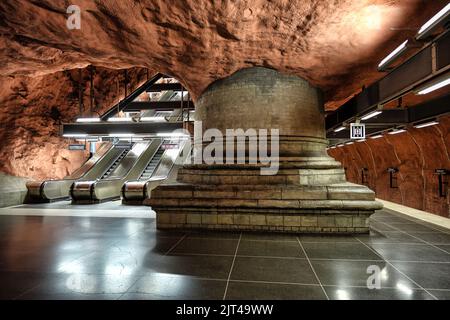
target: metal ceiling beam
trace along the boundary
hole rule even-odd
[[[366,88],[359,94],[351,99],[339,108],[333,112],[328,114],[325,120],[327,132],[331,132],[336,128],[366,114],[381,105],[398,98],[410,92],[415,88],[437,76],[445,73],[450,70],[450,60],[448,52],[450,45],[450,30],[447,30],[413,56],[387,74],[385,77]]]
[[[145,83],[135,90],[129,95],[115,105],[102,115],[100,116],[101,120],[106,120],[121,111],[130,103],[134,100],[141,94],[144,92],[164,75],[159,73],[154,76],[145,82]]]
[[[99,135],[107,135],[116,133],[133,134],[147,134],[152,135],[163,132],[171,132],[177,129],[183,128],[183,123],[156,122],[140,122],[136,123],[78,123],[62,124],[62,135],[78,134]]]
[[[155,84],[149,87],[146,91],[148,92],[152,92],[171,91],[188,91],[180,84],[182,83],[155,83]]]
[[[366,135],[369,135],[385,131],[394,127],[400,127],[438,118],[439,116],[448,115],[450,114],[450,109],[449,105],[450,97],[450,93],[448,94],[406,109],[401,109],[385,110],[377,116],[366,121],[362,121],[366,126]],[[331,131],[327,132],[327,138],[330,140],[338,139],[345,140],[350,140],[349,128],[338,132]]]
[[[169,110],[179,109],[183,107],[183,109],[188,109],[187,106],[188,106],[187,101],[184,101],[182,106],[181,101],[151,101],[145,102],[142,101],[138,102],[132,102],[127,105],[123,110],[127,112],[135,112],[143,110],[158,110],[162,111]],[[189,101],[189,109],[192,110],[194,109],[194,105],[192,101]]]

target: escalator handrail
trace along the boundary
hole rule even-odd
[[[122,180],[128,176],[130,172],[139,161],[143,155],[144,155],[147,148],[151,147],[150,146],[154,140],[149,140],[146,149],[139,155],[134,162],[130,167],[124,174],[119,177],[115,178],[109,178],[97,180],[97,182],[106,181],[104,182],[108,181],[110,182],[115,181]],[[127,152],[131,152],[132,149],[131,149]],[[158,149],[159,148],[155,149],[158,150]],[[124,159],[126,157],[125,155]]]
[[[162,147],[163,143],[164,145],[164,141],[165,140],[161,139],[161,142],[158,147],[154,154],[153,154],[151,158],[141,172],[140,171],[139,178],[136,180],[139,180],[141,176],[142,176],[145,171],[145,170],[150,164],[153,160],[155,156]],[[152,173],[156,170],[159,165],[160,162],[158,162],[158,163],[155,167],[154,171]],[[162,159],[163,153],[160,159]]]
[[[97,160],[93,165],[80,176],[76,178],[70,177],[71,176],[78,170],[85,165],[88,161],[92,159],[92,157],[87,159],[81,166],[70,175],[63,178],[62,180],[70,181],[71,180],[77,180],[81,179],[86,176],[88,172],[89,172],[101,161],[105,158],[108,153],[114,146],[112,145],[105,144],[100,147],[101,148],[105,147],[103,146],[108,146],[108,148],[107,149]],[[56,181],[54,180],[47,180],[50,181]]]
[[[154,180],[158,180],[161,177],[162,179],[166,179],[169,175],[172,169],[175,164],[175,161],[173,161],[169,168],[168,172],[169,172],[166,176],[156,176]],[[179,151],[176,158],[174,159],[177,159],[186,146],[187,140],[183,140],[182,143],[183,143],[181,147],[180,146]],[[161,162],[160,160],[160,162],[153,172],[151,177],[147,180],[149,181],[153,178],[153,174],[156,172],[158,167]],[[161,161],[162,160],[165,154],[168,150],[165,150],[165,151],[161,157]],[[181,146],[181,143],[180,144]]]
[[[97,181],[108,180],[114,180],[112,179],[105,178],[105,179],[102,178],[107,172],[114,164],[124,153],[128,154],[132,149],[132,148],[129,149],[123,149],[123,151],[117,155],[114,159],[114,160],[111,161],[111,165],[107,167],[101,175],[100,174],[98,179],[97,177]],[[122,158],[122,159],[127,156],[125,154]]]

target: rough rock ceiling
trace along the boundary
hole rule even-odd
[[[228,75],[243,67],[262,65],[306,78],[326,92],[327,108],[333,109],[347,98],[382,75],[376,71],[377,63],[408,36],[412,36],[425,21],[446,4],[446,0],[254,0],[231,1],[189,0],[179,1],[147,0],[1,0],[0,5],[0,73],[4,75],[23,74],[41,75],[62,70],[83,67],[90,63],[111,68],[146,67],[175,76],[189,88],[195,98],[213,81]],[[66,28],[66,9],[71,3],[81,7],[81,30],[70,30]]]

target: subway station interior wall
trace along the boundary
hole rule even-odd
[[[89,151],[68,151],[69,141],[60,136],[60,123],[71,122],[80,116],[78,91],[79,83],[79,69],[73,69],[49,74],[33,76],[20,75],[14,76],[0,76],[0,172],[6,176],[21,177],[37,180],[62,178],[77,169],[88,157]],[[95,99],[92,116],[97,116],[107,110],[116,102],[123,98],[125,89],[125,70],[115,70],[96,67],[94,75],[94,95]],[[146,80],[147,73],[146,69],[138,68],[132,68],[127,71],[129,82],[128,92],[134,89],[141,83]],[[82,71],[82,94],[84,107],[87,111],[90,106],[90,72],[85,67]],[[86,111],[83,116],[91,116]]]
[[[362,168],[367,168],[367,185],[376,192],[376,197],[446,217],[450,217],[450,196],[447,192],[446,197],[439,197],[438,177],[435,173],[435,169],[445,169],[450,170],[450,116],[440,118],[438,125],[422,128],[408,128],[407,132],[394,135],[385,134],[382,138],[372,139],[333,149],[328,150],[329,155],[341,162],[346,169],[347,180],[361,185],[362,180],[361,175]],[[398,188],[391,188],[388,170],[389,166],[398,168],[397,177]]]

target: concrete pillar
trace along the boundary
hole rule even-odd
[[[327,155],[324,122],[324,114],[320,91],[301,78],[282,74],[267,68],[256,67],[241,70],[232,75],[211,84],[199,98],[196,104],[196,118],[202,122],[203,132],[208,129],[215,129],[223,133],[228,129],[279,129],[279,169],[271,175],[260,174],[263,164],[235,163],[213,164],[205,162],[189,164],[180,169],[176,183],[161,185],[152,191],[148,203],[157,212],[157,228],[240,230],[318,233],[368,233],[368,217],[382,205],[374,200],[374,193],[366,187],[346,182],[342,165]],[[209,144],[197,134],[193,139],[197,153]],[[250,144],[246,141],[247,150]],[[260,141],[250,141],[254,144]]]

